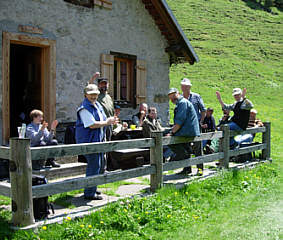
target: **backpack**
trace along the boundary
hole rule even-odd
[[[50,213],[49,209],[51,209],[53,214],[54,214],[54,208],[52,204],[48,202],[48,196],[44,197],[38,198],[33,199],[33,204],[34,216],[35,220],[42,220],[47,218]],[[47,179],[43,176],[37,175],[33,175],[32,178],[32,186],[47,184]]]

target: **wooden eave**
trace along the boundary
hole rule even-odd
[[[160,30],[162,35],[165,37],[168,43],[168,47],[166,48],[166,52],[168,52],[170,56],[170,63],[188,62],[192,64],[199,61],[198,57],[190,43],[177,21],[168,5],[165,0],[141,0],[144,4],[149,13],[153,18],[156,24]]]

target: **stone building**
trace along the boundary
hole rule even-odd
[[[50,121],[56,118],[62,124],[76,121],[76,110],[83,97],[83,89],[94,72],[100,71],[102,75],[109,78],[110,84],[110,93],[114,100],[122,107],[121,118],[126,118],[136,112],[139,103],[146,102],[151,106],[157,107],[160,117],[166,123],[169,107],[167,93],[169,85],[169,70],[170,64],[180,62],[197,62],[198,58],[185,35],[174,17],[165,0],[20,0],[0,0],[0,83],[2,90],[0,101],[1,106],[0,123],[1,144],[7,144],[9,137],[17,136],[17,130],[22,118],[27,117],[30,110],[35,108],[44,110],[46,121]]]

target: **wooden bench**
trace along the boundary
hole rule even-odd
[[[123,170],[133,168],[139,167],[145,164],[149,164],[150,160],[150,151],[149,149],[135,148],[133,149],[126,149],[114,151],[110,153],[110,155],[114,170],[115,169],[119,169],[119,168]]]

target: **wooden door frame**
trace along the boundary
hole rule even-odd
[[[31,46],[42,48],[41,65],[41,97],[42,109],[44,113],[44,118],[49,122],[56,119],[56,41],[44,38],[22,34],[7,32],[3,32],[2,37],[2,124],[2,143],[7,145],[10,135],[10,77],[10,43],[15,44]]]

